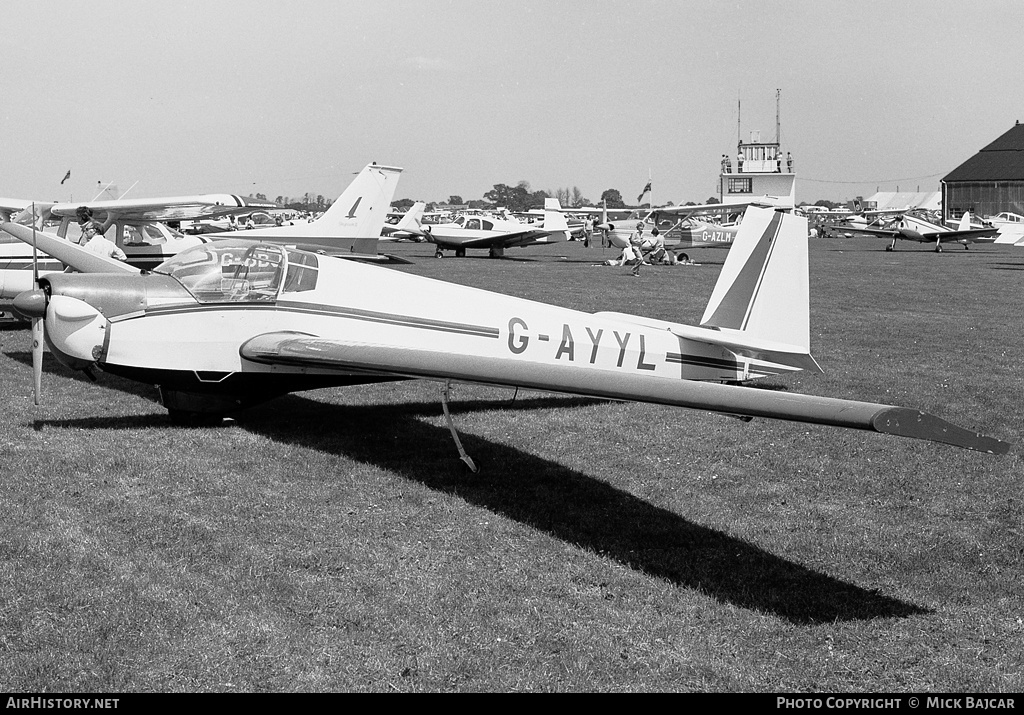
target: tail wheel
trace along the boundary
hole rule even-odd
[[[684,263],[689,261],[689,255],[684,252],[680,252],[676,257],[678,262],[682,262]]]

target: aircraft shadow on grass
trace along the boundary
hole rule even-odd
[[[482,475],[470,475],[459,460],[438,404],[428,402],[351,406],[326,403],[298,395],[287,395],[239,414],[236,426],[280,443],[296,445],[371,464],[543,532],[555,538],[615,560],[639,572],[706,595],[721,602],[766,613],[802,625],[928,614],[927,609],[848,583],[777,556],[743,540],[696,523],[581,472],[513,447],[461,432],[462,443],[482,469]],[[556,407],[569,409],[602,402],[587,398],[545,396],[508,401],[474,400],[451,404],[453,415],[499,409],[526,411]],[[36,428],[109,429],[170,428],[170,422],[163,414],[35,421]],[[151,388],[110,375],[100,376],[101,385],[155,401],[156,392]],[[85,379],[53,361],[46,371],[74,379]],[[32,364],[29,352],[6,353],[19,362]],[[422,418],[441,418],[438,426]],[[387,449],[388,444],[402,444],[400,449]]]

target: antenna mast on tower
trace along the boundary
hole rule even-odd
[[[737,134],[738,144],[742,143],[741,120],[741,99],[738,93],[737,108]]]
[[[777,88],[776,93],[777,106],[776,119],[776,142],[781,149],[781,136],[780,113],[780,98],[781,90]]]

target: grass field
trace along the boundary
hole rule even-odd
[[[1019,445],[1000,458],[936,444],[840,429],[761,420],[748,422],[696,411],[459,386],[451,407],[464,444],[483,472],[471,476],[459,460],[442,415],[438,384],[411,382],[304,393],[268,403],[214,429],[172,427],[152,388],[100,373],[95,384],[46,357],[43,407],[32,406],[28,330],[0,331],[3,419],[0,434],[0,687],[8,691],[403,691],[1020,692],[1024,687],[1024,532]],[[1012,442],[1024,433],[1024,250],[1005,247],[948,248],[941,254],[913,245],[888,254],[877,239],[818,239],[811,244],[812,351],[826,373],[776,379],[776,388],[915,407]],[[396,244],[386,249],[413,259],[403,270],[590,311],[612,309],[689,323],[698,322],[726,253],[694,250],[699,266],[651,267],[635,280],[626,269],[596,265],[613,252],[571,244],[509,251],[510,260],[435,258],[428,244]]]

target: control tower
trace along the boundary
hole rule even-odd
[[[779,205],[791,208],[795,207],[795,174],[791,155],[781,150],[778,114],[777,108],[777,128],[775,141],[761,141],[759,130],[750,132],[749,142],[740,138],[734,155],[724,155],[722,159],[722,169],[719,182],[719,193],[721,201],[738,201],[766,196],[774,197]]]

